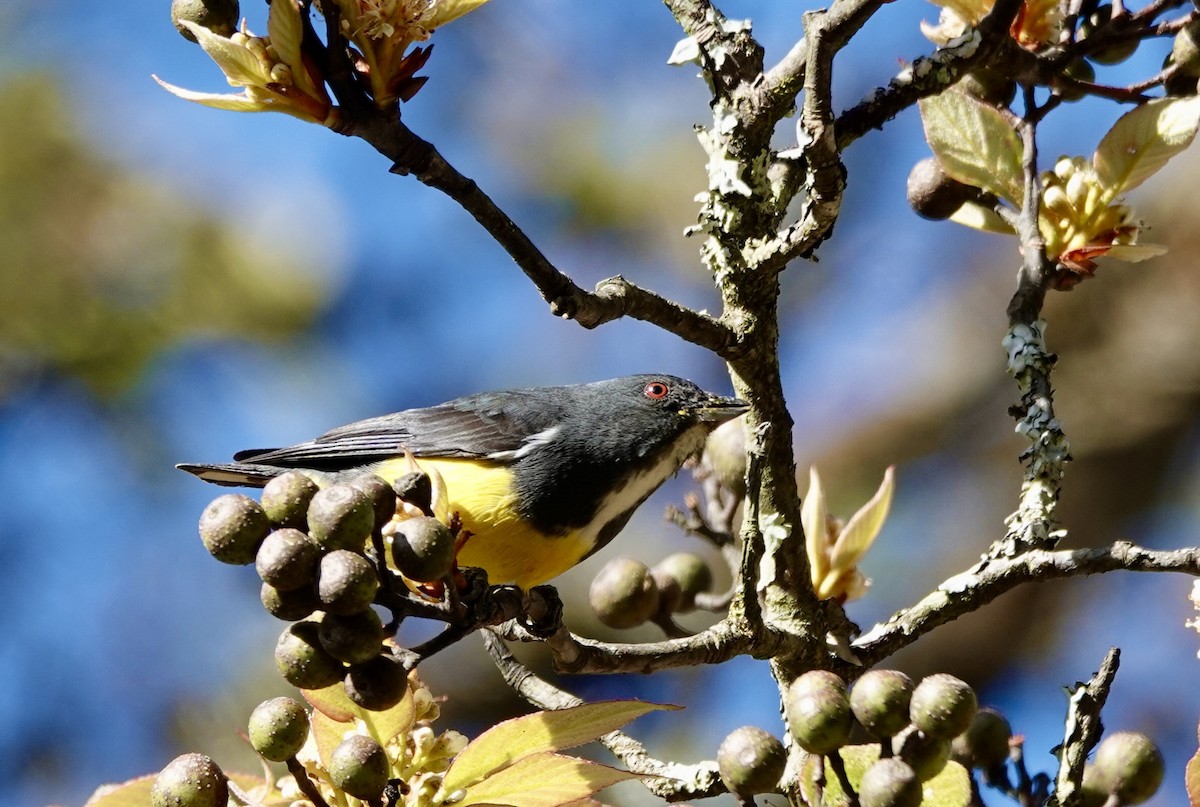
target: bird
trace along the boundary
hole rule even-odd
[[[322,486],[374,472],[390,483],[412,469],[408,453],[424,468],[436,470],[443,480],[451,511],[469,535],[457,554],[459,565],[484,568],[491,583],[511,582],[525,589],[551,580],[601,549],[619,533],[636,509],[691,456],[699,452],[713,429],[749,410],[747,402],[706,392],[691,381],[671,375],[642,374],[583,384],[526,388],[478,393],[425,408],[416,408],[351,423],[290,447],[240,451],[226,464],[181,464],[177,467],[216,485],[262,487],[281,472],[300,471]]]

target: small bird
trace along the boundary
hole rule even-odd
[[[684,379],[668,375],[636,375],[587,384],[519,389],[475,394],[427,408],[411,409],[346,425],[307,442],[284,448],[243,450],[228,464],[179,464],[179,468],[218,485],[262,487],[273,477],[290,470],[302,471],[321,485],[372,472],[391,482],[411,469],[404,453],[415,455],[423,468],[436,470],[444,480],[450,506],[470,535],[458,554],[459,564],[485,568],[492,583],[511,582],[524,587],[540,584],[566,571],[611,541],[643,502],[692,455],[700,450],[711,430],[748,410],[746,402],[709,393]]]

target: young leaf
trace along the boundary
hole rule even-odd
[[[895,471],[894,465],[887,467],[880,487],[873,497],[854,514],[846,524],[834,545],[831,560],[832,567],[836,569],[852,568],[871,546],[882,527],[888,515],[893,495]]]
[[[480,781],[528,756],[574,747],[595,740],[649,711],[679,708],[673,706],[625,700],[592,703],[566,709],[543,711],[501,722],[476,738],[457,756],[444,777],[441,792],[448,794]]]
[[[1196,754],[1191,757],[1185,768],[1185,787],[1191,807],[1200,807],[1200,749]]]
[[[467,788],[463,800],[455,803],[457,807],[494,804],[527,807],[561,807],[575,802],[615,783],[641,777],[636,774],[578,758],[546,752],[542,752],[525,757],[504,769]]]
[[[1156,99],[1134,109],[1122,116],[1103,138],[1094,155],[1093,162],[1098,177],[1110,200],[1136,187],[1164,166],[1168,160],[1190,144],[1200,125],[1200,98],[1194,96],[1186,98],[1166,98]]]
[[[922,807],[966,807],[972,803],[970,779],[969,773],[959,763],[951,761],[933,778],[923,783]],[[878,744],[847,746],[840,749],[850,783],[857,789],[866,771],[878,758]],[[809,755],[801,771],[800,782],[802,795],[811,804],[819,803],[819,796],[814,785],[821,758]],[[848,801],[836,777],[827,770],[823,795],[825,807],[847,807]]]
[[[975,202],[966,202],[948,219],[963,226],[982,231],[1010,235],[1014,234],[1014,230],[993,210]]]
[[[369,734],[381,744],[385,744],[394,738],[409,731],[415,719],[415,707],[411,687],[407,690],[400,702],[388,709],[380,711],[367,710],[357,705],[346,696],[344,685],[339,682],[331,686],[318,690],[301,690],[301,694],[316,711],[313,718],[321,715],[336,723],[345,724],[358,720],[364,724]],[[345,732],[348,728],[343,725],[339,731]]]
[[[959,181],[992,193],[1016,205],[1020,203],[1024,185],[1022,162],[1023,148],[1020,140],[1013,128],[995,108],[954,89],[949,89],[937,95],[922,99],[919,104],[927,141],[942,167],[948,175]]]

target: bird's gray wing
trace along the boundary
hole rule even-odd
[[[438,457],[489,457],[506,460],[557,422],[557,404],[529,396],[538,392],[522,390],[479,394],[427,408],[407,410],[342,426],[308,442],[284,448],[240,451],[234,460],[275,466],[334,470],[361,465],[394,456],[407,449],[417,456]]]

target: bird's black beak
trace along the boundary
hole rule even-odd
[[[751,405],[739,399],[717,396],[711,396],[709,400],[695,410],[695,414],[701,422],[722,423],[737,417],[747,412]]]

